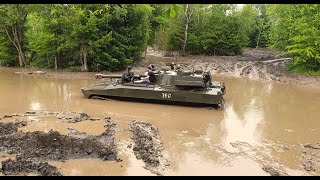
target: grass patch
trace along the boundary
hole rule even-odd
[[[67,72],[81,72],[81,67],[79,66],[70,66],[63,71]]]
[[[303,65],[298,65],[288,64],[287,67],[288,70],[292,72],[299,73],[297,74],[302,74],[312,76],[320,76],[320,69],[318,70],[313,70]]]

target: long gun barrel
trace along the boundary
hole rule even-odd
[[[109,75],[101,74],[97,74],[94,76],[98,79],[105,78],[122,78],[123,75]],[[134,75],[134,79],[135,78],[145,77],[145,75]]]

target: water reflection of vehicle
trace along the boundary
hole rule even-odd
[[[128,82],[125,74],[121,75],[109,75],[97,74],[96,77],[101,78],[111,78],[111,82],[101,82],[82,89],[81,90],[84,95],[89,98],[96,97],[101,97],[121,99],[130,100],[130,99],[139,100],[143,100],[167,103],[174,103],[172,104],[180,103],[192,105],[216,105],[221,106],[223,101],[223,96],[225,93],[225,84],[216,81],[212,81],[211,73],[200,70],[189,72],[177,70],[171,71],[164,70],[156,73],[156,81],[148,84],[134,83],[134,80],[143,77],[143,75],[134,75],[132,80]],[[117,81],[112,81],[113,78],[117,78]]]

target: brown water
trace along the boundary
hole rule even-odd
[[[300,153],[305,149],[298,145],[309,143],[313,144],[319,142],[320,132],[320,90],[299,87],[278,83],[253,81],[246,79],[217,77],[216,80],[225,82],[227,89],[227,93],[225,97],[225,108],[221,110],[154,104],[116,101],[106,101],[86,99],[79,89],[100,80],[84,80],[62,79],[51,77],[32,76],[13,73],[22,70],[0,68],[0,117],[5,114],[22,113],[28,110],[36,110],[84,112],[94,117],[111,117],[118,125],[118,138],[120,142],[121,149],[120,156],[123,162],[111,162],[92,159],[88,160],[71,160],[64,162],[50,162],[60,169],[64,175],[154,175],[149,171],[143,168],[144,164],[141,160],[137,160],[132,153],[125,148],[129,136],[126,130],[131,120],[140,120],[152,123],[157,126],[164,144],[165,154],[170,162],[169,168],[165,171],[163,175],[270,175],[262,170],[262,165],[269,165],[285,171],[291,175],[320,175],[319,166],[315,171],[309,172],[303,169]],[[38,130],[47,131],[51,129],[57,130],[65,134],[69,127],[92,134],[99,134],[104,131],[103,122],[99,121],[88,121],[74,124],[70,124],[48,118],[28,117],[35,119],[27,126],[20,129],[24,131],[33,131]]]

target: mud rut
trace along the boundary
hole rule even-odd
[[[22,173],[26,175],[33,173],[44,176],[62,176],[63,174],[55,167],[47,163],[50,161],[63,161],[71,159],[84,159],[97,158],[109,161],[121,162],[122,160],[118,158],[119,147],[116,136],[117,126],[110,117],[103,118],[93,118],[85,113],[65,112],[31,111],[24,114],[17,114],[0,116],[0,152],[5,152],[9,154],[15,154],[17,158],[13,159],[9,158],[1,162],[0,172],[5,175],[17,175]],[[158,175],[163,175],[164,171],[170,166],[170,163],[164,154],[164,149],[158,128],[149,123],[133,120],[125,131],[131,132],[131,139],[128,140],[129,144],[126,148],[133,152],[136,158],[142,160],[145,164],[145,168],[151,172]],[[23,119],[29,116],[43,116],[41,117],[53,116],[67,123],[77,123],[83,121],[93,121],[98,120],[106,122],[104,133],[94,136],[69,128],[69,132],[66,136],[56,131],[43,132],[39,131],[23,133],[18,129],[28,125],[28,122]],[[295,147],[301,150],[300,156],[301,167],[306,171],[315,171],[319,167],[320,157],[320,143],[316,144],[280,145],[270,144],[273,151],[285,151]],[[226,152],[224,154],[232,157],[240,154],[263,164],[262,169],[266,172],[273,176],[289,176],[282,168],[266,162],[261,161],[266,154],[261,153],[252,155],[246,152],[263,152],[258,149],[266,147],[255,147],[245,142],[232,142],[231,145],[239,150],[237,154]],[[216,147],[223,152],[226,150]]]
[[[146,56],[137,67],[133,68],[136,74],[143,73],[149,64],[154,64],[157,69],[169,68],[165,65],[172,62],[180,65],[182,70],[190,71],[194,67],[195,70],[211,71],[211,73],[227,76],[236,77],[246,77],[252,80],[257,80],[276,81],[284,83],[288,83],[306,86],[316,87],[320,87],[320,76],[309,76],[293,73],[286,70],[285,65],[285,61],[280,62],[276,61],[273,62],[267,61],[281,58],[285,59],[289,57],[283,57],[280,52],[273,51],[266,49],[245,48],[243,54],[234,56],[211,56],[199,55],[181,56],[177,55],[173,56],[166,56],[166,52],[159,50],[154,51],[153,49],[149,48]]]

